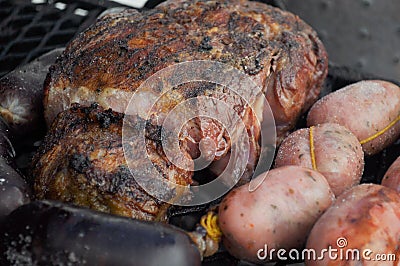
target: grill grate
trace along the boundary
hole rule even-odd
[[[56,48],[63,47],[78,33],[93,23],[98,15],[107,8],[119,6],[119,4],[101,1],[70,1],[22,0],[15,1],[7,0],[0,0],[0,77],[12,70],[19,65],[26,63],[47,52]]]

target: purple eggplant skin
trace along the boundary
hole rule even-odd
[[[29,203],[31,198],[32,193],[30,189],[25,181],[17,171],[9,165],[1,157],[0,162],[0,224],[4,220],[7,215],[20,206]]]
[[[55,63],[57,57],[61,54],[64,49],[60,48],[51,51],[41,56],[27,64],[17,68],[4,76],[0,80],[0,115],[10,127],[15,142],[20,141],[24,141],[28,138],[42,136],[46,130],[46,126],[43,115],[43,85],[50,66]]]
[[[123,265],[150,266],[171,265],[176,266],[201,265],[200,253],[187,234],[182,230],[167,224],[141,221],[124,217],[120,217],[52,201],[34,201],[15,210],[5,220],[0,228],[0,265]]]
[[[10,129],[6,122],[0,117],[0,158],[4,160],[8,164],[13,164],[16,155],[15,152],[14,148],[9,138],[10,134],[11,134]]]
[[[0,224],[8,214],[20,206],[29,202],[32,196],[32,192],[30,188],[23,178],[19,171],[16,168],[14,162],[15,154],[14,149],[8,137],[10,132],[6,123],[0,118]]]

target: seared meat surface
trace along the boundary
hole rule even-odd
[[[193,1],[167,1],[154,9],[145,11],[127,10],[120,13],[106,15],[70,42],[65,51],[51,68],[45,83],[45,117],[49,126],[59,113],[77,103],[83,106],[89,106],[95,102],[105,109],[111,108],[115,112],[131,114],[127,108],[132,96],[140,91],[141,96],[133,105],[139,112],[135,114],[139,120],[145,120],[150,129],[163,129],[178,139],[179,148],[171,154],[180,154],[195,166],[192,160],[204,153],[208,161],[215,161],[211,167],[213,173],[220,173],[226,166],[238,138],[243,132],[249,136],[248,157],[242,156],[237,160],[248,163],[241,183],[250,179],[260,154],[260,134],[262,127],[263,110],[259,103],[263,93],[272,108],[279,142],[295,124],[298,117],[316,100],[327,71],[327,56],[323,46],[312,29],[296,16],[261,3],[241,0],[223,1],[197,0]],[[154,219],[162,204],[144,192],[129,176],[123,156],[120,115],[112,113],[117,119],[107,119],[113,122],[107,127],[102,127],[97,115],[108,111],[75,108],[65,112],[56,119],[35,161],[36,192],[40,198],[49,198],[72,202],[109,212],[146,219]],[[247,90],[246,96],[230,90],[228,85],[203,79],[180,83],[176,81],[197,71],[196,67],[190,68],[183,74],[177,74],[176,64],[196,60],[221,63],[242,73],[235,86],[246,87],[244,79],[251,79],[261,91]],[[146,144],[149,157],[164,177],[177,180],[182,184],[191,184],[192,169],[183,170],[170,162],[157,134],[147,134]],[[209,116],[196,116],[181,125],[177,122],[181,116],[203,111],[212,112]],[[144,148],[134,141],[131,156],[139,167],[143,159],[134,152]],[[234,114],[213,107],[213,100],[221,102],[233,109]],[[191,103],[175,114],[168,123],[164,123],[175,108],[192,99]],[[236,114],[246,129],[242,131],[233,118]],[[156,72],[158,76],[150,87],[146,83]],[[229,125],[221,123],[220,118],[227,118],[233,124]],[[211,65],[207,69],[211,74],[215,73]],[[204,96],[212,98],[211,102],[204,101]],[[169,188],[157,187],[162,191]],[[252,100],[247,102],[244,97]]]
[[[33,174],[35,178],[35,194],[40,199],[53,199],[72,203],[105,212],[147,220],[161,219],[167,207],[165,203],[161,202],[147,194],[137,183],[129,170],[126,160],[132,160],[130,166],[143,166],[145,158],[136,156],[135,149],[147,149],[151,160],[162,176],[172,182],[182,185],[191,184],[192,172],[183,170],[170,163],[161,149],[159,128],[150,126],[146,127],[146,147],[141,146],[139,139],[132,138],[123,147],[122,136],[123,115],[94,105],[85,108],[74,104],[71,109],[63,112],[56,118],[48,134],[33,161]],[[171,193],[171,197],[177,196],[174,191],[164,187],[165,193]],[[124,148],[126,149],[128,156],[124,157]],[[147,176],[150,180],[155,177]]]
[[[223,1],[197,0],[195,1],[168,1],[153,9],[140,13],[135,10],[127,10],[121,13],[106,15],[72,41],[57,62],[51,69],[46,82],[44,103],[46,119],[49,125],[59,112],[67,109],[74,101],[87,106],[94,102],[118,112],[124,112],[133,92],[147,79],[156,72],[179,62],[195,60],[211,60],[224,63],[244,72],[253,79],[266,96],[275,116],[279,142],[294,125],[301,112],[307,109],[316,99],[327,70],[327,57],[324,47],[312,29],[295,15],[260,3],[241,0]],[[215,159],[219,159],[229,152],[230,142],[221,126],[206,119],[199,119],[190,126],[182,129],[182,146],[196,146],[199,139],[208,136],[217,141],[215,146],[219,147]],[[205,95],[206,91],[189,85],[191,92],[160,103],[160,107],[151,114],[160,123],[167,112],[182,100],[200,95]],[[160,81],[163,88],[174,78],[174,72],[165,74]],[[254,127],[252,118],[244,112],[240,114],[248,128]],[[149,91],[155,97],[160,96],[160,91]],[[193,155],[197,154],[195,148],[188,151]],[[144,98],[141,104],[146,105],[148,100]]]

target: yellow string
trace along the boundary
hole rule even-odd
[[[310,150],[311,161],[313,170],[317,170],[316,160],[315,156],[314,145],[314,136],[313,134],[314,126],[311,126],[309,130],[309,134]]]
[[[365,139],[360,141],[360,144],[364,144],[372,140],[373,140],[383,134],[393,126],[399,121],[400,121],[400,114],[398,117],[387,126],[383,129],[375,134]]]
[[[200,223],[206,230],[210,238],[218,242],[219,242],[220,239],[222,235],[222,233],[218,225],[218,215],[215,213],[211,211],[206,214],[202,216]]]

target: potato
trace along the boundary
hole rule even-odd
[[[250,193],[248,184],[239,187],[228,193],[219,206],[219,225],[223,234],[223,243],[230,253],[237,258],[259,263],[265,261],[260,261],[257,257],[258,251],[267,245],[268,249],[277,248],[293,248],[300,249],[305,244],[306,238],[313,225],[321,214],[332,204],[334,197],[326,180],[321,174],[313,170],[297,166],[287,166],[274,169],[257,177],[257,179],[265,178],[259,187],[254,191]]]
[[[297,165],[314,169],[324,175],[330,185],[333,192],[337,196],[349,188],[359,183],[363,174],[364,162],[364,155],[361,145],[353,134],[344,127],[337,124],[328,123],[318,125],[310,129],[301,129],[294,132],[287,137],[282,143],[278,151],[275,163],[275,167],[279,167],[287,165]],[[313,143],[313,154],[310,147]],[[313,131],[311,135],[309,130]],[[312,140],[310,136],[313,136]],[[312,158],[314,158],[314,164]]]
[[[382,180],[381,184],[384,186],[392,188],[400,192],[400,155],[393,163],[389,168],[385,174]]]
[[[375,154],[394,142],[400,136],[400,88],[396,85],[389,82],[378,80],[370,80],[368,81],[362,81],[352,84],[330,94],[317,101],[310,110],[307,119],[308,126],[310,126],[328,122],[337,123],[349,129],[358,139],[362,145],[364,152],[368,155]]]
[[[306,258],[306,265],[399,265],[393,261],[379,261],[377,255],[384,259],[379,254],[394,254],[399,255],[400,226],[400,194],[393,190],[380,185],[372,184],[363,184],[354,187],[341,195],[336,201],[321,217],[313,227],[307,242],[306,250],[314,250],[318,259],[310,258]]]

